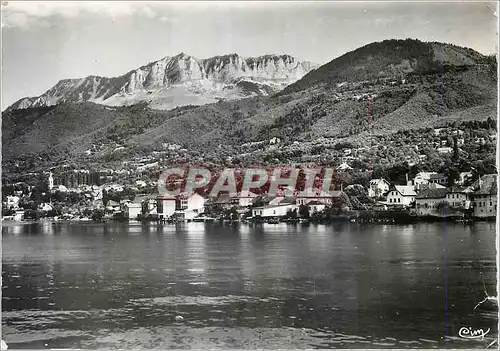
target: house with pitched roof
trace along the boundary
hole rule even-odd
[[[421,190],[425,189],[426,185],[431,184],[436,184],[440,185],[445,186],[447,182],[447,178],[446,175],[432,172],[419,172],[415,177],[413,180],[413,183],[416,190]]]
[[[176,207],[176,212],[179,218],[186,220],[190,220],[197,216],[205,211],[205,198],[197,193],[193,192],[189,194],[183,193],[177,196]]]
[[[407,185],[396,185],[392,187],[387,196],[387,203],[388,205],[408,207],[414,203],[416,195],[417,195],[414,189],[413,185],[409,184]]]
[[[348,165],[348,164],[344,162],[335,169],[338,171],[346,171],[353,170],[353,168]]]
[[[421,191],[416,195],[415,200],[415,211],[418,216],[440,216],[440,212],[438,208],[438,204],[446,202],[446,199],[448,190],[445,188],[428,188]]]
[[[378,179],[374,179],[370,180],[368,191],[368,196],[373,198],[374,197],[378,197],[383,195],[389,191],[390,187],[390,183],[386,180],[382,178]]]
[[[414,183],[416,189],[419,189],[421,185],[428,184],[429,182],[430,176],[434,173],[432,172],[420,172],[414,177],[413,181],[413,185]]]
[[[141,203],[133,202],[128,202],[123,205],[124,210],[123,211],[125,218],[130,219],[138,219],[142,212],[142,205]]]
[[[472,201],[471,203],[473,193],[472,189],[464,187],[452,187],[448,189],[446,196],[446,200],[449,204],[451,206],[455,208],[469,209],[472,205]]]

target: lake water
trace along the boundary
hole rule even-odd
[[[3,224],[2,233],[2,337],[11,348],[204,348],[446,348],[484,348],[497,337],[497,312],[473,307],[485,297],[485,288],[490,295],[496,295],[495,223],[478,223],[471,225],[441,223],[405,225],[362,225],[351,223],[328,225],[226,225],[195,223],[178,224],[48,223]],[[483,338],[470,340],[458,337],[461,326],[491,331]],[[182,316],[184,321],[176,321],[175,316]]]

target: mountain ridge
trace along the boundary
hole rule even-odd
[[[395,77],[411,73],[420,74],[430,72],[437,72],[445,66],[471,66],[479,64],[490,64],[495,59],[471,49],[451,44],[436,42],[425,42],[414,39],[390,39],[371,43],[337,57],[319,68],[307,74],[300,80],[288,86],[280,93],[285,94],[315,85],[341,83],[347,79],[351,81],[356,80],[360,81],[379,78]]]
[[[119,144],[121,160],[127,160],[135,155],[161,152],[164,144],[174,143],[203,159],[208,155],[232,156],[257,162],[277,157],[297,162],[318,156],[327,160],[334,144],[347,140],[358,140],[364,145],[370,135],[387,135],[403,130],[436,127],[446,123],[496,119],[497,73],[496,60],[468,49],[457,49],[447,44],[440,44],[446,64],[436,65],[428,50],[421,56],[415,55],[415,60],[409,67],[402,57],[379,47],[379,53],[347,53],[341,62],[329,67],[322,66],[308,75],[318,76],[317,71],[322,72],[319,81],[305,77],[276,94],[269,96],[257,96],[246,99],[213,102],[200,106],[186,106],[164,111],[154,109],[146,102],[132,106],[108,107],[90,102],[78,104],[64,102],[47,112],[46,107],[10,111],[3,116],[2,140],[5,160],[14,160],[26,153],[50,155],[57,153],[63,158],[70,158],[94,162],[107,157],[119,159],[113,151]],[[346,62],[357,64],[372,60],[378,55],[382,57],[377,61],[360,69],[343,71]],[[402,40],[395,43],[408,51],[421,46],[423,42]],[[81,124],[82,114],[88,115],[88,121],[95,121],[97,133]],[[283,141],[269,150],[269,141],[275,137]],[[65,126],[72,124],[79,127],[81,132],[68,132]],[[95,150],[91,155],[83,154],[83,148]],[[238,83],[244,86],[246,78],[240,77]],[[372,74],[381,70],[385,75]],[[220,60],[232,60],[229,56]],[[425,69],[414,70],[417,66]],[[216,67],[218,62],[210,62]]]
[[[183,87],[177,95],[207,96],[212,103],[220,99],[230,99],[256,95],[268,95],[299,79],[318,65],[307,61],[301,61],[289,55],[281,55],[273,54],[254,57],[243,57],[236,54],[219,55],[204,59],[198,59],[182,52],[173,56],[167,56],[139,67],[117,77],[107,77],[92,75],[86,77],[65,79],[59,81],[40,96],[20,98],[4,111],[53,105],[63,102],[79,102],[88,101],[111,106],[127,105],[147,101],[155,108],[167,109],[187,104],[166,103],[162,106],[161,101],[175,100],[168,88]],[[252,89],[241,90],[237,82],[243,78],[254,85]]]

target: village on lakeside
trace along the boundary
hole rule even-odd
[[[446,175],[432,172],[420,172],[410,181],[406,175],[406,185],[393,184],[382,178],[370,180],[367,189],[359,184],[341,185],[340,189],[326,193],[320,189],[297,190],[290,187],[280,187],[277,194],[273,195],[242,191],[233,194],[222,193],[215,197],[193,192],[170,196],[153,195],[157,183],[138,180],[132,190],[120,184],[90,185],[92,178],[89,172],[80,169],[70,180],[71,188],[61,184],[56,185],[52,173],[48,174],[44,186],[36,201],[26,201],[34,198],[33,193],[41,190],[29,185],[4,198],[2,219],[15,221],[47,219],[56,220],[134,220],[168,222],[191,221],[251,221],[272,223],[301,221],[326,222],[338,219],[391,223],[400,220],[431,220],[454,219],[463,220],[496,218],[497,209],[497,176],[493,174],[484,175],[475,181],[471,181],[472,172],[461,172],[453,185],[446,187],[449,183]],[[335,169],[341,173],[349,172],[353,169],[345,162]],[[62,198],[74,204],[62,207],[57,200]],[[67,178],[60,181],[68,184]],[[142,191],[143,195],[134,196]]]

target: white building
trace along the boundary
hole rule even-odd
[[[17,221],[21,221],[23,219],[25,211],[18,211],[20,210],[16,211],[13,217],[13,220]]]
[[[443,174],[439,174],[434,172],[419,172],[415,177],[413,181],[414,186],[416,190],[421,189],[422,185],[433,184],[437,184],[446,185],[447,181],[447,177]]]
[[[285,216],[288,212],[293,210],[297,208],[297,206],[292,204],[287,204],[283,205],[269,206],[261,207],[257,207],[252,209],[252,216],[255,217],[259,216],[262,217],[281,217]]]
[[[200,213],[204,213],[205,198],[200,195],[197,193],[193,192],[193,193],[189,195],[185,194],[182,194],[177,197],[178,203],[178,208],[179,210],[190,211],[194,211]]]
[[[413,180],[413,183],[416,189],[418,189],[420,185],[424,184],[428,184],[429,182],[430,176],[435,173],[433,172],[419,172],[415,177]]]
[[[20,197],[18,196],[7,196],[6,201],[6,208],[16,210],[19,208]]]
[[[394,189],[390,190],[387,196],[387,205],[407,206],[411,205],[415,201],[416,193],[413,186],[409,184],[404,186],[400,185],[395,185]]]
[[[131,219],[137,219],[137,217],[141,214],[142,210],[142,205],[138,203],[134,203],[130,202],[131,203],[126,203],[124,206],[124,214],[126,218]]]
[[[372,179],[369,184],[368,195],[370,197],[378,197],[383,195],[389,191],[390,187],[390,183],[386,180],[382,178],[378,179]]]
[[[198,194],[194,192],[190,195],[184,194],[180,194],[176,199],[176,211],[175,211],[177,218],[186,220],[190,220],[196,217],[205,211],[205,198]]]
[[[158,215],[159,218],[168,218],[172,216],[175,212],[176,210],[176,199],[175,197],[163,196],[158,196],[156,200],[157,200],[156,211]]]
[[[258,195],[250,191],[242,191],[232,198],[232,203],[237,205],[241,207],[246,207],[250,206],[253,202],[258,196]]]
[[[45,203],[41,203],[38,207],[39,210],[42,211],[51,211],[53,208],[51,204]]]

